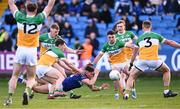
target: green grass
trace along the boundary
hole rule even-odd
[[[145,77],[147,78],[143,78],[139,77],[141,78],[137,80],[136,85],[137,92],[138,96],[138,99],[136,100],[129,99],[128,101],[124,101],[121,96],[119,100],[114,100],[113,86],[111,80],[99,79],[97,84],[99,84],[103,82],[107,82],[111,84],[111,85],[110,89],[99,92],[91,92],[85,85],[81,88],[74,90],[77,94],[81,94],[82,98],[75,100],[69,99],[68,97],[55,99],[56,100],[47,100],[47,95],[43,94],[35,94],[35,96],[30,102],[28,106],[21,106],[22,94],[24,86],[21,84],[19,84],[15,94],[14,93],[13,100],[13,104],[10,106],[3,106],[3,101],[4,99],[7,95],[7,79],[0,79],[0,109],[9,109],[13,108],[20,109],[26,108],[27,109],[33,108],[31,109],[180,109],[180,96],[178,95],[177,97],[173,98],[163,98],[162,94],[163,88],[162,78],[151,78]],[[171,88],[179,93],[180,91],[180,79],[178,78],[172,78],[171,87]]]

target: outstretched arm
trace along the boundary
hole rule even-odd
[[[77,54],[82,54],[80,53],[84,52],[84,50],[80,50],[80,49],[75,50],[71,48],[70,48],[65,44],[64,43],[65,47],[65,50],[64,51],[68,53]]]
[[[109,84],[107,83],[103,83],[100,87],[93,85],[88,85],[89,88],[93,91],[98,91],[105,90],[109,88]]]
[[[43,12],[44,12],[46,17],[49,15],[54,5],[55,1],[56,0],[49,0],[48,3],[48,5],[44,8]]]
[[[68,67],[72,69],[73,72],[71,73],[75,72],[76,73],[81,73],[81,70],[77,68],[70,62],[66,59],[62,59],[62,60]]]
[[[100,71],[97,69],[95,69],[94,73],[95,71],[95,73],[94,77],[91,79],[86,79],[82,80],[83,83],[89,86],[90,86],[94,85],[96,81]]]
[[[104,53],[102,52],[100,52],[95,58],[93,62],[93,64],[98,64],[96,63],[100,60]]]
[[[8,0],[9,7],[13,15],[14,16],[15,16],[15,12],[19,10],[18,9],[14,2],[14,0]]]
[[[180,48],[180,44],[172,40],[165,39],[165,41],[163,43],[167,45],[169,45],[176,48]]]

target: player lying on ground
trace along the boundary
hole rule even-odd
[[[144,32],[138,39],[136,43],[139,47],[139,58],[130,72],[130,75],[127,81],[127,87],[124,95],[124,99],[128,99],[129,98],[129,94],[133,86],[133,83],[139,74],[146,71],[146,70],[150,70],[154,71],[155,70],[163,73],[164,90],[163,94],[165,98],[168,97],[173,97],[177,96],[177,93],[174,92],[169,89],[171,75],[169,67],[161,60],[159,59],[158,54],[159,43],[163,43],[171,46],[176,48],[180,48],[180,44],[177,43],[171,40],[166,39],[162,36],[156,33],[152,32],[151,33],[152,25],[150,21],[144,21],[142,25],[143,30]],[[133,53],[133,56],[131,60],[131,65],[132,65],[134,61],[137,54],[138,50]]]
[[[71,63],[65,58],[64,53],[60,50],[64,50],[65,48],[64,42],[65,43],[63,39],[56,39],[55,46],[57,47],[53,47],[44,53],[40,58],[38,62],[36,73],[37,77],[42,80],[52,84],[51,89],[49,93],[49,98],[54,95],[54,90],[58,88],[59,87],[59,83],[63,82],[62,81],[62,78],[65,78],[63,74],[64,73],[62,73],[58,70],[56,68],[52,67],[54,63],[56,63],[60,60],[64,62],[71,70],[72,68],[71,72],[74,73],[79,73],[82,71],[78,69]]]
[[[93,68],[93,64],[87,64],[83,70],[82,68],[82,73],[72,75],[72,76],[65,78],[64,78],[61,73],[61,77],[60,78],[62,82],[58,84],[60,85],[59,86],[58,91],[63,92],[67,92],[74,89],[79,88],[84,84],[85,84],[93,91],[97,91],[104,90],[109,88],[109,84],[105,83],[104,83],[99,87],[95,86],[95,83],[99,74],[99,70]],[[46,84],[44,85],[38,86],[34,86],[33,89],[35,92],[40,93],[47,93],[52,89],[50,88],[52,84]],[[52,98],[54,98],[53,96]]]
[[[95,58],[93,64],[97,64],[97,63],[106,52],[108,53],[110,62],[112,67],[112,70],[118,70],[121,76],[120,75],[120,79],[116,80],[113,81],[118,81],[115,83],[119,83],[118,84],[121,94],[123,94],[123,91],[125,87],[124,88],[125,84],[124,86],[125,83],[122,81],[125,76],[127,77],[124,71],[124,70],[126,63],[126,58],[125,53],[121,50],[123,50],[125,46],[126,47],[134,49],[136,47],[131,43],[125,43],[122,41],[118,40],[115,36],[115,32],[111,30],[107,32],[108,41],[103,47],[101,51]]]

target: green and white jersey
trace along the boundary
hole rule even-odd
[[[125,62],[126,61],[125,54],[123,50],[123,49],[125,45],[125,43],[117,39],[116,38],[116,42],[113,44],[111,44],[107,42],[103,47],[101,51],[102,52],[104,53],[107,52],[109,56],[109,60],[111,64],[115,64]]]
[[[65,56],[62,50],[61,51],[58,47],[54,47],[50,49],[46,52],[46,53],[41,56],[38,62],[40,64],[38,65],[43,65],[50,66],[57,62],[59,58],[60,59],[64,59],[65,57]]]
[[[138,45],[140,49],[139,52],[139,59],[144,60],[156,60],[160,59],[158,57],[158,53],[159,43],[163,43],[165,40],[165,38],[159,34],[152,32],[144,32],[138,39],[137,38],[136,45]]]
[[[40,30],[45,19],[45,14],[43,13],[39,13],[38,15],[34,16],[28,16],[27,14],[20,11],[15,11],[13,15],[17,22],[18,31],[17,40],[17,45],[19,46],[34,47],[38,47],[39,45],[39,40]]]
[[[53,47],[55,47],[55,42],[57,38],[60,38],[62,37],[58,35],[57,37],[56,35],[56,38],[52,38],[50,35],[50,33],[46,33],[41,35],[40,36],[39,40],[41,44],[40,52],[40,56],[43,54],[49,49]]]
[[[117,33],[116,35],[116,39],[117,38],[121,41],[125,42],[125,43],[129,41],[130,40],[136,39],[134,38],[136,37],[134,33],[130,31],[125,31],[125,33],[121,34]]]
[[[121,34],[117,33],[116,36],[116,38],[126,43],[127,42],[131,40],[133,41],[136,37],[134,33],[130,31],[125,31],[125,33]],[[130,48],[126,48],[128,47],[124,48],[124,51],[126,55],[126,57],[128,60],[131,59],[132,55],[132,49]]]

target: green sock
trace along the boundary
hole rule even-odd
[[[74,93],[71,89],[70,93],[70,97],[74,95]]]
[[[31,93],[31,89],[28,87],[26,87],[25,92],[27,92],[29,95]]]
[[[9,93],[8,96],[9,98],[12,97],[13,93]]]
[[[169,90],[169,86],[164,86],[164,90]]]
[[[125,90],[125,94],[129,94],[130,92],[130,90]]]

